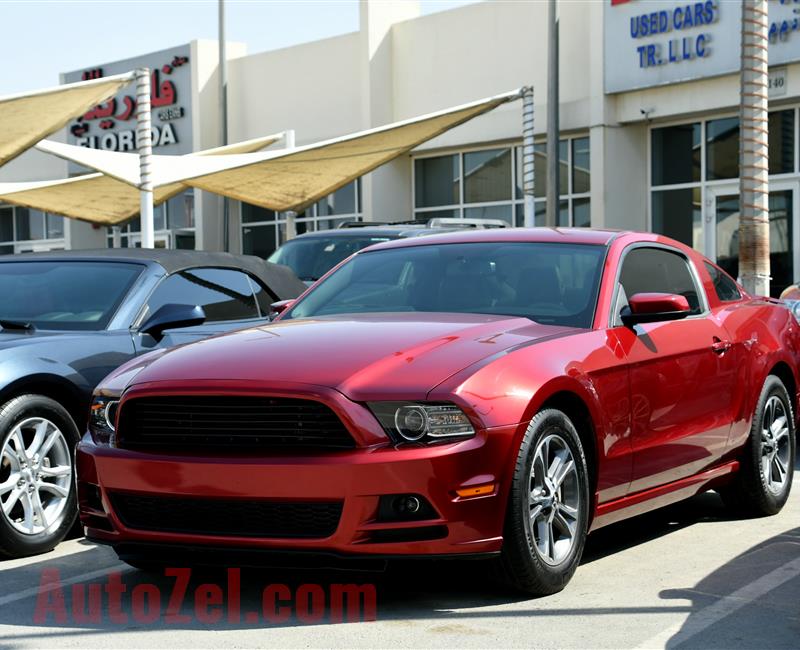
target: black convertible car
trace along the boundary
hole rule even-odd
[[[137,355],[268,320],[271,303],[296,297],[306,288],[287,267],[268,263],[256,257],[191,251],[112,249],[17,255],[0,258],[0,554],[17,557],[47,551],[64,538],[76,519],[72,453],[87,420],[92,391],[101,379],[118,366]],[[92,417],[108,418],[106,413],[92,413]]]

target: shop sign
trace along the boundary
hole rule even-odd
[[[191,69],[188,45],[132,59],[98,66],[61,75],[64,83],[75,81],[100,78],[142,67],[150,68],[151,95],[152,141],[156,153],[180,154],[192,152],[191,95]],[[136,101],[135,84],[132,83],[106,102],[91,109],[68,125],[68,142],[81,146],[114,151],[135,151],[138,147],[136,131]]]
[[[605,91],[613,93],[738,72],[741,42],[741,4],[725,0],[698,0],[693,2],[669,0],[607,0],[604,10],[605,46]],[[780,64],[800,59],[800,35],[798,31],[800,16],[800,0],[769,0],[770,33],[769,64]]]

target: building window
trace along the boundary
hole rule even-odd
[[[5,206],[0,208],[0,254],[9,254],[27,252],[38,250],[58,250],[64,248],[64,217],[19,206]]]
[[[740,197],[739,192],[739,119],[735,115],[678,125],[652,128],[650,142],[650,213],[652,230],[683,242],[704,253],[735,278],[738,274]],[[778,109],[769,113],[769,163],[770,185],[769,203],[771,280],[771,294],[777,296],[787,285],[797,281],[800,268],[800,256],[791,245],[797,226],[794,222],[797,196],[800,191],[799,133],[798,128],[799,108]]]
[[[524,203],[522,179],[522,148],[517,146],[474,149],[443,155],[414,158],[414,217],[418,222],[440,217],[459,218],[488,218],[505,220],[511,225],[522,226],[524,221]],[[591,221],[589,193],[591,185],[589,137],[566,138],[559,142],[559,175],[560,188],[559,225],[589,226]],[[547,151],[545,143],[539,142],[534,146],[535,196],[535,225],[544,225],[545,213]]]
[[[295,228],[298,235],[310,232],[332,229],[347,221],[360,221],[362,217],[361,202],[361,183],[359,179],[328,195],[296,216]],[[242,253],[267,258],[286,240],[286,221],[287,213],[278,212],[245,203],[241,203],[241,229]]]
[[[194,199],[193,192],[187,191],[154,207],[154,242],[156,248],[165,248],[194,250],[196,241],[194,211]],[[135,248],[141,246],[141,222],[138,216],[120,227],[118,248]],[[107,244],[109,248],[115,247],[114,238],[114,229],[110,227],[107,231]]]
[[[794,162],[796,146],[795,139],[795,110],[789,109],[769,113],[769,174],[781,174],[794,172]]]
[[[653,129],[651,139],[652,179],[652,185],[657,186],[684,183],[699,182],[701,178],[701,123],[694,123]]]
[[[706,180],[712,180],[733,179],[738,177],[739,149],[739,117],[731,117],[706,121]]]

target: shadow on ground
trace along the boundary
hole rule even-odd
[[[796,577],[769,591],[756,608],[740,610],[733,625],[725,619],[695,631],[707,623],[707,606],[729,597],[792,558],[800,557],[800,527],[766,541],[711,574],[697,585],[662,592],[663,607],[548,608],[546,599],[533,602],[528,606],[486,611],[485,607],[529,601],[529,597],[508,590],[489,580],[486,563],[477,561],[412,561],[393,563],[385,573],[248,569],[241,569],[241,594],[238,608],[227,600],[228,575],[224,570],[197,569],[192,572],[179,610],[168,601],[174,596],[176,578],[120,566],[120,580],[125,589],[121,610],[126,620],[113,619],[107,594],[103,592],[99,620],[77,620],[75,614],[86,610],[93,583],[105,588],[106,576],[70,585],[67,579],[60,588],[66,620],[57,620],[59,589],[0,606],[0,625],[25,627],[15,639],[36,640],[45,644],[82,634],[105,634],[158,628],[187,629],[242,629],[329,623],[370,618],[370,605],[363,596],[375,593],[377,619],[403,621],[441,619],[441,628],[452,632],[469,631],[470,622],[485,617],[514,617],[621,614],[634,616],[655,612],[691,612],[684,628],[674,636],[671,646],[724,647],[743,646],[742,639],[752,639],[754,625],[763,630],[761,647],[784,647],[787,633],[793,633],[793,648],[800,637],[800,581]],[[704,493],[684,502],[598,531],[589,538],[583,561],[585,565],[701,522],[731,520],[716,493]],[[52,568],[57,561],[44,555],[40,561],[5,569],[0,561],[0,576],[31,588],[41,584],[44,569]],[[199,603],[220,620],[209,622],[198,615],[196,605],[210,585],[219,585],[223,603]],[[94,571],[93,556],[109,561],[108,550],[97,549],[86,542],[87,550],[79,553],[82,572]],[[335,608],[332,595],[339,585],[362,585],[366,589],[352,601],[340,593],[343,608]],[[284,585],[271,599],[264,597],[266,585]],[[305,608],[299,599],[303,585],[315,585],[313,594],[304,592]],[[292,614],[281,619],[281,607],[291,606]],[[186,620],[168,620],[169,613],[186,615]],[[137,610],[133,605],[138,593],[141,603]],[[764,620],[773,620],[777,624],[765,627]],[[36,618],[38,600],[40,618]]]

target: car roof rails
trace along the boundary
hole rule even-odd
[[[509,223],[501,219],[477,218],[432,218],[427,223],[428,227],[435,228],[445,227],[450,228],[454,227],[483,229],[496,228],[506,228],[511,227]]]
[[[337,226],[337,229],[350,228],[364,228],[382,226],[388,226],[405,225],[425,227],[425,222],[413,221],[406,220],[400,221],[358,221],[355,220],[343,222]]]

